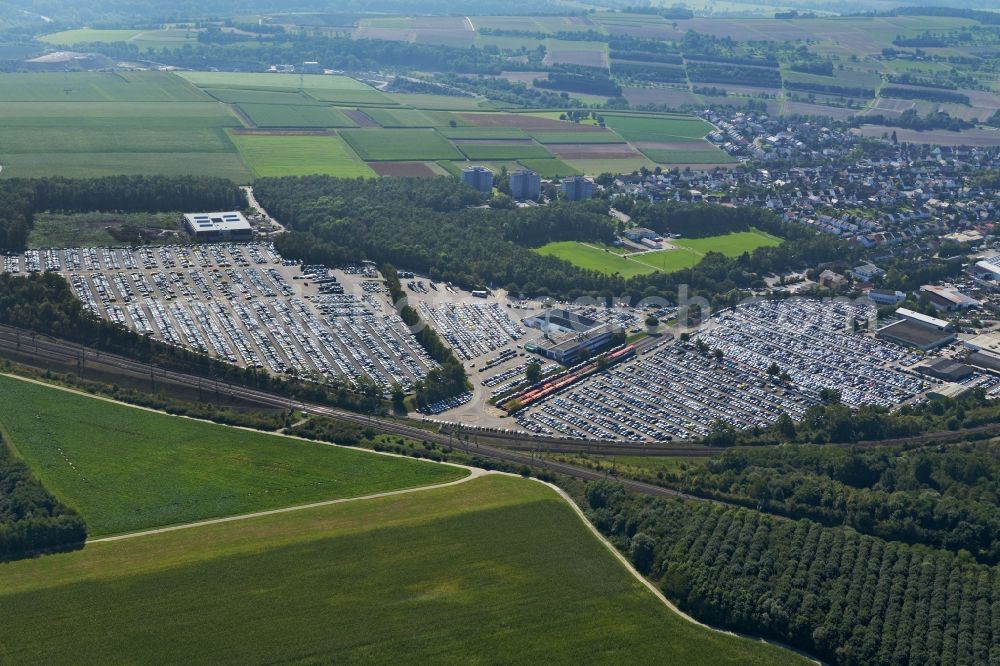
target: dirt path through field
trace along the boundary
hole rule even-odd
[[[450,482],[389,491],[367,495],[329,500],[263,511],[192,522],[153,529],[87,540],[87,544],[105,543],[199,527],[244,520],[309,509],[339,504],[407,494],[443,488],[464,483],[492,472],[478,468],[466,467],[469,473],[466,477]]]

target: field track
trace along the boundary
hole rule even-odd
[[[296,511],[321,507],[350,502],[374,499],[436,489],[460,484],[479,477],[492,473],[480,468],[467,467],[469,475],[455,481],[390,491],[354,497],[341,498],[250,513],[205,520],[153,529],[87,540],[88,544],[110,542],[217,524],[244,520]],[[329,446],[338,446],[333,443]]]

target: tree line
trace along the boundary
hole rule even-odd
[[[29,467],[22,461],[14,457],[6,443],[0,437],[0,560],[20,559],[39,551],[82,547],[87,535],[86,524],[76,512],[59,501],[33,476]]]
[[[1000,563],[1000,448],[991,442],[968,443],[954,445],[914,447],[888,446],[861,450],[809,445],[730,449],[707,463],[664,473],[663,482],[693,494],[746,506],[791,518],[805,518],[829,526],[846,525],[864,534],[969,554],[988,565]]]
[[[405,324],[412,329],[416,328],[415,338],[432,358],[439,363],[439,367],[431,369],[425,378],[417,382],[414,387],[415,399],[418,407],[423,407],[444,399],[456,396],[467,390],[468,382],[464,367],[452,350],[440,338],[433,328],[422,321],[417,311],[407,303],[407,298],[400,283],[396,269],[388,263],[381,268],[392,301],[399,309],[399,313]],[[398,406],[399,398],[394,398]],[[398,397],[399,391],[393,390]]]
[[[709,624],[780,640],[835,664],[988,664],[1000,661],[1000,578],[994,568],[978,564],[966,553],[956,553],[880,539],[841,527],[831,528],[806,520],[779,520],[758,511],[703,503],[695,505],[677,500],[629,495],[620,484],[605,481],[591,484],[586,490],[590,519],[633,563],[686,611]]]

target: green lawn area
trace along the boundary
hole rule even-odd
[[[343,106],[358,107],[376,106],[385,107],[395,107],[399,105],[385,94],[375,89],[306,89],[306,94],[317,100]]]
[[[677,616],[638,583],[553,491],[538,483],[496,475],[454,486],[401,496],[354,502],[108,543],[91,544],[81,551],[4,564],[0,572],[0,650],[5,662],[48,664],[170,663],[257,664],[290,663],[480,663],[513,664],[648,663],[765,665],[805,663],[789,651],[696,626]]]
[[[452,480],[466,475],[462,469],[412,460],[396,458],[207,423],[139,409],[7,377],[0,377],[0,423],[6,441],[11,442],[49,491],[82,514],[93,537],[335,498],[355,496]]]
[[[562,241],[550,243],[536,249],[534,251],[545,256],[553,256],[567,261],[581,268],[592,270],[609,275],[617,273],[625,278],[656,272],[656,267],[643,264],[621,256],[614,252],[574,241]]]
[[[472,160],[540,159],[552,158],[552,154],[539,144],[525,143],[499,144],[466,144],[458,145],[459,150]]]
[[[363,162],[339,136],[329,135],[256,135],[232,134],[230,138],[247,164],[258,177],[287,176],[322,174],[342,177],[375,176],[374,172]]]
[[[331,107],[323,106],[310,106],[242,103],[238,106],[257,127],[292,128],[296,127],[317,128],[332,128],[357,127],[357,124],[341,111]]]
[[[753,230],[695,239],[680,239],[671,241],[676,245],[688,248],[700,254],[704,254],[710,251],[718,252],[731,257],[738,256],[744,252],[751,252],[760,247],[772,247],[781,244],[782,239],[755,229]]]
[[[700,119],[692,117],[666,116],[633,116],[605,114],[606,124],[623,137],[629,141],[675,141],[679,139],[701,139],[714,129],[710,124]]]
[[[151,71],[139,72],[74,72],[70,74],[56,73],[6,73],[0,76],[0,102],[159,102],[212,101],[206,94],[180,77],[172,73]]]
[[[651,267],[662,272],[668,273],[690,268],[696,265],[703,256],[689,249],[677,249],[648,252],[633,256],[632,260]]]
[[[456,147],[435,131],[430,129],[358,129],[341,131],[340,135],[351,145],[361,158],[367,161],[396,161],[461,159],[462,155]]]

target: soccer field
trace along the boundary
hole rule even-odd
[[[133,663],[500,663],[509,664],[662,663],[666,655],[677,664],[799,664],[797,656],[771,646],[704,629],[682,620],[632,577],[554,491],[533,481],[494,475],[453,486],[393,497],[360,501],[108,543],[91,544],[81,551],[3,565],[0,574],[0,653],[12,663],[78,664]]]

